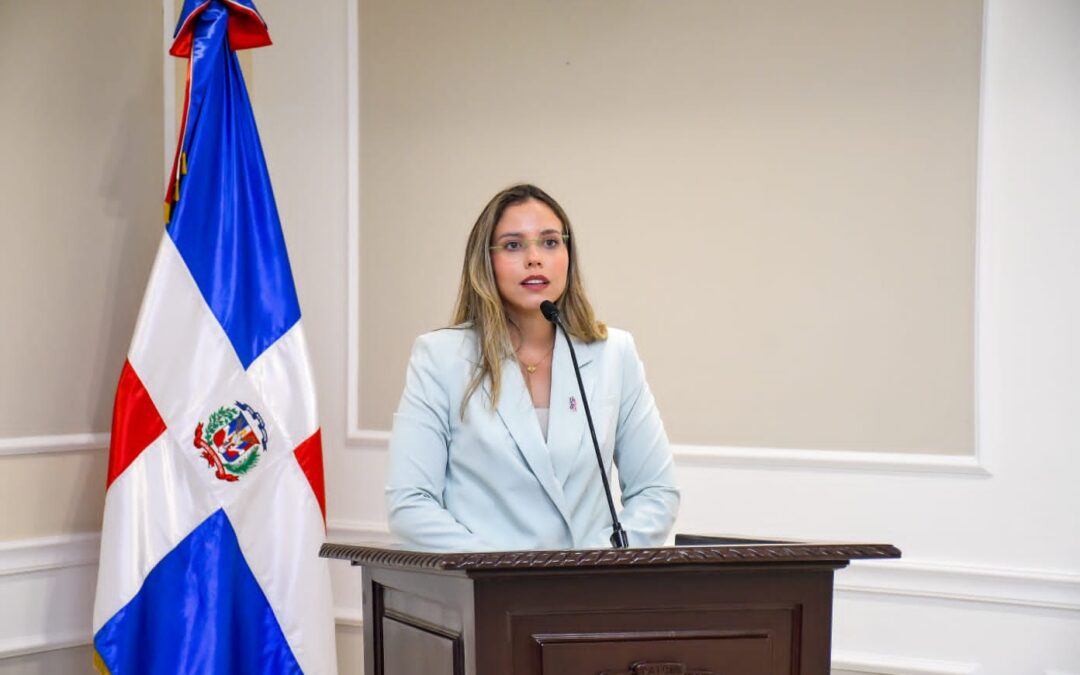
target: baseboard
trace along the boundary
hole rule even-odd
[[[864,675],[971,675],[977,672],[978,664],[963,663],[850,652],[834,651],[832,657],[832,669]]]
[[[87,646],[91,643],[90,635],[85,631],[74,631],[64,634],[31,636],[12,640],[0,641],[0,660],[22,657],[64,649]]]

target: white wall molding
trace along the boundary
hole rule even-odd
[[[90,450],[99,450],[109,448],[110,433],[79,433],[77,434],[64,434],[0,438],[0,457],[8,456],[29,455],[76,452]]]
[[[951,477],[986,478],[992,476],[976,457],[971,455],[803,449],[685,445],[673,444],[672,451],[676,462],[687,467],[714,466],[727,466],[758,469],[799,469],[880,473],[907,473]],[[348,433],[349,447],[367,450],[387,450],[392,432],[384,430],[353,429]]]
[[[347,204],[346,233],[347,286],[346,291],[346,445],[371,451],[386,448],[390,431],[362,428],[359,418],[360,376],[360,199],[360,89],[359,0],[346,0],[347,25],[356,29],[346,31],[346,200]],[[977,442],[974,454],[955,455],[920,452],[904,453],[885,453],[870,451],[847,451],[679,445],[672,448],[677,461],[692,462],[698,465],[829,469],[893,473],[897,472],[929,474],[988,476]],[[980,227],[976,222],[975,238],[978,243]]]
[[[346,389],[345,394],[346,416],[346,444],[365,446],[367,437],[373,432],[362,429],[359,419],[360,300],[360,129],[360,49],[359,45],[360,23],[359,0],[347,0],[346,5],[346,104],[346,187],[346,288]]]
[[[693,467],[728,467],[798,469],[899,473],[919,473],[985,477],[991,475],[977,458],[970,455],[932,455],[921,453],[869,453],[865,451],[692,445],[673,445],[672,450],[677,462]],[[0,438],[0,457],[65,453],[108,448],[109,433],[78,433]],[[350,428],[347,439],[350,447],[372,450],[386,450],[390,443],[390,431]]]
[[[728,466],[754,468],[791,468],[869,472],[932,474],[951,476],[990,477],[990,473],[974,455],[941,454],[917,452],[906,453],[861,451],[684,445],[672,445],[672,451],[677,462],[690,466]]]
[[[362,610],[358,608],[344,607],[335,607],[334,611],[335,615],[335,624],[338,626],[362,629],[363,625],[362,614]]]
[[[952,662],[841,651],[833,651],[832,658],[832,670],[869,675],[972,675],[978,671],[978,664]]]
[[[348,447],[369,450],[375,450],[384,451],[388,449],[391,436],[391,431],[364,429],[351,429],[347,437]]]
[[[1054,609],[1080,613],[1080,575],[1059,574],[1033,570],[979,567],[950,564],[899,560],[895,561],[856,561],[837,574],[835,586],[838,593],[852,593],[925,598],[985,604]]]
[[[100,532],[84,533],[0,542],[0,577],[27,574],[38,572],[97,564],[100,544]]]
[[[80,533],[0,543],[0,607],[19,608],[18,612],[0,613],[0,659],[9,658],[90,644],[90,625],[100,541],[100,533]]]
[[[0,641],[0,661],[7,659],[53,651],[89,645],[91,641],[88,631],[75,630],[66,633],[50,634],[40,634],[17,639]]]

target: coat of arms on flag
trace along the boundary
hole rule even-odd
[[[327,563],[317,555],[325,536],[325,504],[321,441],[312,376],[296,290],[264,156],[235,50],[270,44],[266,26],[251,0],[185,0],[170,53],[188,59],[187,84],[178,146],[166,198],[166,226],[116,392],[93,623],[94,663],[102,673],[336,673],[334,625]]]
[[[194,436],[194,445],[203,451],[201,455],[215,471],[215,478],[232,483],[255,467],[260,457],[260,452],[267,449],[267,433],[263,418],[247,404],[237,401],[234,406],[223,406],[211,413],[207,421],[198,423]]]

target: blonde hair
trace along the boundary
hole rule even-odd
[[[493,410],[499,401],[502,361],[513,354],[508,326],[509,320],[497,288],[492,265],[490,246],[493,233],[506,208],[532,200],[543,203],[551,209],[561,222],[564,234],[570,235],[567,243],[569,258],[566,288],[556,303],[564,325],[571,336],[587,343],[607,338],[607,327],[595,318],[593,309],[584,292],[571,224],[562,207],[544,191],[532,184],[519,184],[501,191],[489,201],[474,224],[467,242],[458,297],[452,320],[454,325],[470,324],[477,334],[479,358],[476,370],[465,392],[461,406],[462,419],[468,401],[486,378],[491,381],[490,404]]]

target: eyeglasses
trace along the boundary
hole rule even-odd
[[[534,239],[526,239],[520,238],[510,239],[501,244],[488,247],[492,251],[498,251],[513,255],[518,255],[523,253],[529,249],[534,244],[538,246],[542,251],[553,252],[560,250],[569,242],[570,234],[553,234]]]

